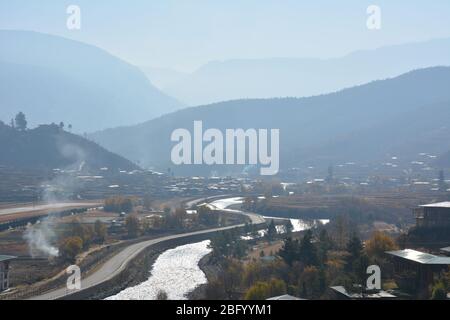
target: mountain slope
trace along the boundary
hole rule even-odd
[[[399,77],[382,81],[377,81],[331,94],[307,98],[293,98],[258,100],[238,100],[185,109],[139,125],[106,130],[92,135],[93,139],[111,150],[147,166],[157,166],[160,170],[171,166],[170,153],[173,143],[169,140],[173,129],[186,128],[192,132],[193,121],[202,119],[204,128],[217,128],[222,130],[236,128],[273,128],[280,129],[280,160],[282,166],[295,166],[321,160],[325,161],[326,165],[345,158],[349,161],[356,157],[366,161],[373,161],[381,158],[398,146],[406,143],[410,148],[409,152],[423,152],[416,150],[425,146],[436,152],[450,148],[447,129],[435,130],[450,122],[449,106],[450,94],[448,88],[450,81],[450,67],[437,67],[410,72]],[[198,172],[198,169],[211,170],[218,168],[194,166],[185,166],[179,169],[189,173]]]
[[[204,104],[234,99],[251,98],[296,97],[303,97],[333,92],[379,79],[394,77],[415,69],[437,66],[450,66],[450,39],[440,39],[426,42],[414,43],[380,48],[375,50],[367,51],[359,51],[340,58],[326,59],[277,58],[253,60],[248,59],[217,61],[206,64],[193,73],[183,78],[177,82],[164,88],[164,91],[191,105]]]
[[[134,124],[175,110],[181,106],[179,102],[156,89],[139,69],[119,59],[96,47],[59,37],[27,31],[0,31],[0,95],[0,119],[7,121],[19,111],[24,111],[32,125],[62,121],[72,124],[76,132],[91,131],[122,125]]]
[[[450,99],[446,101],[423,106],[389,119],[377,125],[332,138],[329,142],[310,148],[306,148],[297,152],[302,154],[304,160],[325,165],[332,163],[351,161],[356,162],[370,162],[374,164],[383,159],[390,159],[394,157],[400,162],[415,160],[420,160],[419,154],[424,153],[431,155],[439,155],[450,147],[450,105]],[[312,159],[307,159],[310,154]]]
[[[35,129],[24,131],[18,131],[0,122],[0,165],[18,168],[37,169],[45,169],[50,170],[55,168],[66,169],[73,169],[77,170],[82,169],[97,171],[104,167],[116,170],[131,170],[138,169],[138,166],[123,158],[106,150],[98,145],[79,136],[60,130],[58,126],[54,125],[49,125],[41,126]]]
[[[181,72],[172,69],[166,68],[159,68],[155,67],[141,66],[140,68],[151,82],[153,84],[158,88],[162,89],[171,85],[179,81],[189,74]]]

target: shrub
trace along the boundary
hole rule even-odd
[[[72,262],[75,261],[77,255],[82,251],[83,245],[83,240],[79,237],[71,237],[64,239],[60,247],[60,252],[62,257]]]

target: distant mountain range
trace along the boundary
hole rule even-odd
[[[343,57],[330,59],[277,58],[263,59],[240,59],[210,62],[192,73],[184,76],[174,77],[165,86],[161,87],[163,91],[192,106],[236,99],[253,98],[296,97],[304,97],[333,92],[372,81],[394,77],[415,69],[438,66],[450,66],[450,39],[440,39],[431,41],[384,47],[374,50],[358,51]],[[157,82],[158,74],[155,72],[152,79]],[[162,79],[168,79],[165,72]]]
[[[176,83],[182,79],[189,76],[189,73],[182,72],[168,68],[146,67],[139,67],[145,74],[154,86],[155,85],[157,88],[162,89],[168,87]]]
[[[138,125],[107,130],[93,134],[91,138],[107,148],[145,166],[153,166],[161,170],[172,166],[170,159],[170,151],[174,144],[170,140],[172,130],[179,128],[186,128],[192,131],[193,121],[202,119],[204,128],[217,128],[223,130],[230,128],[275,128],[280,129],[280,158],[282,168],[312,164],[325,166],[342,161],[353,161],[376,162],[391,156],[413,157],[421,152],[429,152],[439,155],[450,149],[450,67],[435,67],[410,72],[395,78],[373,82],[326,95],[304,98],[255,99],[232,101],[184,109]],[[192,174],[201,172],[206,174],[212,170],[233,171],[236,167],[183,166],[174,169],[179,173]]]
[[[183,105],[154,87],[140,69],[125,62],[96,47],[57,36],[25,31],[3,31],[0,34],[0,119],[7,122],[20,110],[26,114],[31,125],[62,121],[72,124],[76,132],[86,132],[112,127],[135,124],[174,111]]]
[[[101,168],[106,167],[112,170],[131,170],[140,169],[136,165],[125,159],[108,151],[96,144],[81,137],[62,130],[57,125],[44,125],[31,130],[21,131],[16,130],[0,122],[0,165],[17,168],[51,170],[57,168],[61,169],[100,172]]]

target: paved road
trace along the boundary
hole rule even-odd
[[[235,197],[223,198],[227,196],[213,196],[213,197],[197,199],[186,202],[185,207],[189,208],[204,202],[209,202],[209,206],[214,210],[223,211],[246,215],[250,219],[252,224],[260,224],[265,222],[265,219],[260,215],[253,213],[235,209],[230,209],[230,207],[235,206],[242,203],[242,197]]]
[[[74,202],[72,203],[59,203],[49,204],[37,205],[33,206],[33,205],[19,207],[0,209],[0,215],[8,215],[20,213],[30,213],[38,211],[49,210],[72,208],[85,207],[92,207],[100,205],[100,203],[96,203],[88,202],[84,203],[80,202]]]
[[[145,241],[134,244],[124,249],[114,256],[104,264],[99,269],[89,276],[82,280],[82,290],[88,288],[95,286],[109,280],[117,275],[124,270],[128,263],[140,253],[150,246],[161,242],[173,239],[177,239],[194,235],[213,233],[216,232],[243,226],[243,224],[220,228],[216,228],[194,232],[167,236],[155,239]],[[68,293],[66,288],[61,288],[36,297],[35,297],[30,300],[53,300],[66,296]],[[249,217],[253,224],[265,223],[265,219],[255,213],[240,212],[241,213]],[[236,212],[240,211],[232,210]],[[214,202],[211,203],[213,206]]]
[[[236,209],[231,209],[229,208],[238,205],[242,203],[242,197],[234,197],[232,198],[220,199],[210,202],[209,204],[213,209],[221,211],[225,211],[233,213],[246,215],[251,221],[252,224],[260,224],[265,222],[265,220],[261,215]]]

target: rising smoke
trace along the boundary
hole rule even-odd
[[[55,239],[54,224],[53,217],[48,217],[33,225],[29,224],[24,234],[24,239],[27,240],[30,255],[34,258],[35,257],[43,255],[47,257],[57,257],[59,254],[59,250],[54,246],[50,243]]]
[[[61,155],[72,163],[61,171],[66,172],[75,171],[74,175],[68,174],[58,175],[53,179],[42,184],[44,188],[42,194],[42,199],[45,204],[54,204],[67,201],[71,199],[80,187],[79,179],[76,178],[76,173],[84,169],[85,161],[85,155],[81,148],[72,144],[66,144],[62,139],[58,141],[58,148]],[[33,257],[41,256],[52,257],[56,257],[60,254],[58,248],[53,245],[56,235],[54,228],[57,223],[56,218],[50,216],[33,225],[28,225],[23,237],[27,242],[30,254]]]

